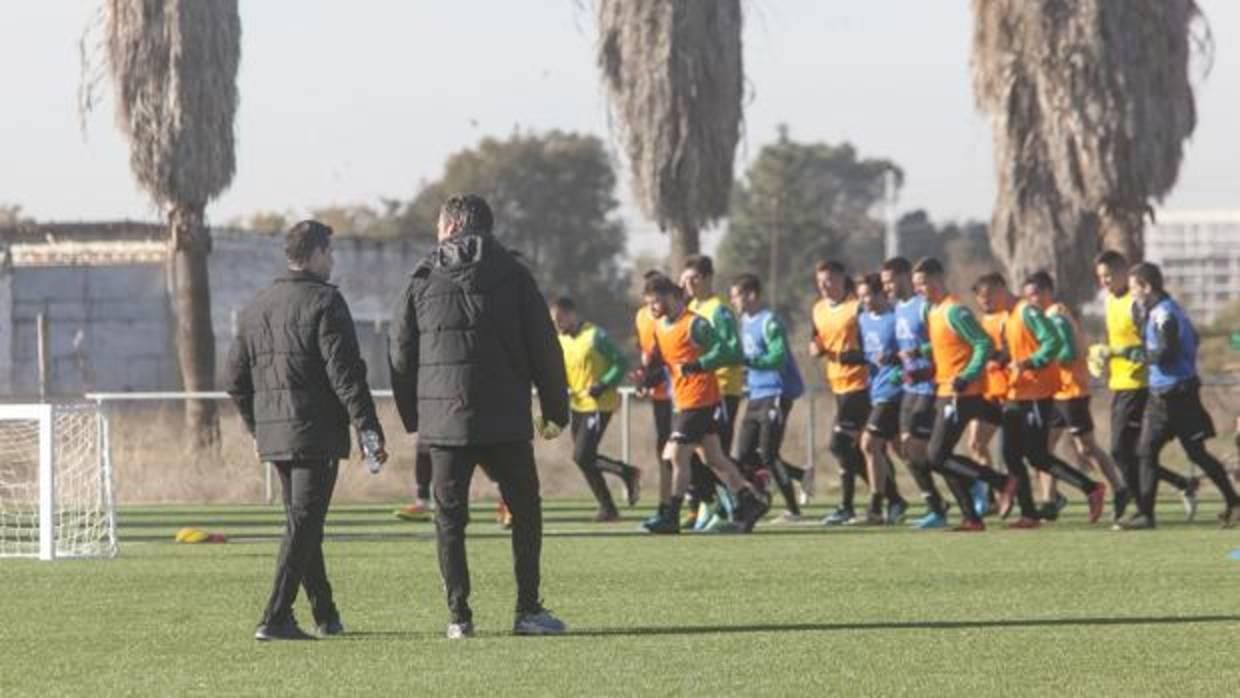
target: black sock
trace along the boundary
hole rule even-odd
[[[856,480],[856,475],[852,472],[847,470],[843,470],[840,475],[841,483],[841,509],[848,511],[853,511],[854,507]]]
[[[869,511],[872,514],[877,514],[881,516],[883,504],[883,496],[878,494],[872,494],[870,498]]]

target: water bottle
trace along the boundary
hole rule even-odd
[[[362,430],[360,434],[361,447],[364,455],[364,461],[370,473],[375,474],[380,472],[382,465],[378,455],[382,447],[381,441],[378,432],[371,430]]]

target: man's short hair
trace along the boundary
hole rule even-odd
[[[978,293],[985,289],[999,289],[1007,287],[1006,279],[1000,272],[990,272],[979,277],[972,286],[973,293]]]
[[[707,255],[693,255],[685,259],[684,267],[685,271],[691,269],[701,276],[714,276],[713,262],[711,257]]]
[[[756,275],[749,273],[745,273],[736,277],[733,286],[737,288],[741,293],[746,294],[752,293],[760,296],[762,287],[760,279]]]
[[[1160,293],[1164,291],[1164,280],[1161,270],[1156,264],[1148,262],[1142,262],[1133,266],[1129,271],[1129,275],[1141,281],[1145,284],[1150,286],[1154,291]]]
[[[658,269],[651,269],[646,271],[643,275],[643,280],[648,280],[656,276],[661,276],[665,273]]]
[[[816,272],[820,273],[825,272],[829,272],[839,274],[846,274],[846,268],[844,264],[836,260],[828,259],[822,259],[817,262],[816,267]]]
[[[869,287],[871,293],[883,295],[884,293],[881,277],[879,273],[869,273],[857,277],[855,281],[857,286],[864,285]]]
[[[881,271],[886,271],[900,275],[907,275],[911,274],[912,266],[908,259],[901,256],[897,256],[886,260],[881,267]]]
[[[1037,291],[1054,292],[1054,281],[1048,271],[1040,270],[1029,275],[1025,281],[1025,285],[1032,285]]]
[[[459,234],[490,234],[493,226],[493,215],[489,206],[483,197],[475,194],[464,194],[450,197],[441,207],[440,216],[454,226]]]
[[[575,312],[577,308],[575,301],[571,298],[566,296],[562,296],[555,299],[553,306],[556,309],[562,312]]]
[[[1105,250],[1096,256],[1094,262],[1095,266],[1102,265],[1114,270],[1125,270],[1128,266],[1128,262],[1123,254],[1115,250]]]
[[[673,295],[679,297],[683,297],[683,289],[664,274],[660,274],[646,280],[643,291],[644,295]]]
[[[913,268],[913,272],[925,275],[940,277],[944,275],[945,271],[943,265],[937,258],[930,257],[926,257],[919,260]]]
[[[295,264],[302,264],[307,263],[316,250],[327,248],[330,244],[330,239],[333,234],[332,228],[318,221],[309,219],[300,221],[292,226],[286,234],[286,241],[285,252],[288,261]]]

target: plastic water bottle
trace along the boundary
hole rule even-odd
[[[379,435],[377,432],[370,430],[365,430],[360,432],[361,447],[364,455],[364,461],[370,473],[378,475],[383,465],[379,459],[378,455],[382,447]]]

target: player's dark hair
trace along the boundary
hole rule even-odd
[[[983,289],[995,289],[1006,288],[1007,285],[1004,276],[998,272],[990,272],[979,277],[972,287],[973,293],[978,293]]]
[[[651,269],[646,271],[643,275],[643,280],[648,280],[656,276],[661,276],[665,274],[659,269]]]
[[[1148,262],[1142,262],[1133,266],[1129,272],[1130,276],[1139,280],[1150,287],[1154,291],[1160,293],[1164,292],[1164,281],[1162,273],[1159,267],[1155,264]]]
[[[688,270],[691,269],[701,276],[714,276],[713,262],[711,257],[707,255],[693,255],[685,259],[684,265],[684,269]]]
[[[760,296],[762,288],[760,279],[756,275],[749,273],[745,273],[736,277],[733,286],[739,289],[741,293],[748,294],[749,292]]]
[[[887,271],[894,274],[905,275],[911,274],[912,266],[908,259],[901,256],[897,256],[889,259],[884,262],[881,267],[881,271]]]
[[[575,312],[577,308],[575,301],[571,298],[566,296],[561,296],[554,300],[553,306],[558,310],[565,312]]]
[[[1044,270],[1039,270],[1028,276],[1025,281],[1025,285],[1030,285],[1039,291],[1054,292],[1054,281],[1050,274]]]
[[[475,194],[465,194],[450,197],[441,207],[440,216],[455,226],[459,234],[488,234],[492,231],[493,223],[493,214],[485,199]]]
[[[913,268],[914,273],[939,277],[943,276],[945,272],[943,265],[937,258],[930,257],[926,257],[919,260]]]
[[[868,287],[873,294],[884,295],[884,291],[880,273],[871,273],[857,277],[856,282],[856,286],[864,285]]]
[[[1102,265],[1115,270],[1122,270],[1128,267],[1127,260],[1123,254],[1115,250],[1106,250],[1095,256],[1094,265],[1097,266]]]
[[[291,227],[287,232],[285,250],[288,261],[295,264],[303,264],[307,262],[316,250],[327,248],[330,243],[330,239],[333,234],[332,228],[320,222],[313,220],[302,220]]]
[[[643,295],[671,295],[679,297],[683,297],[683,289],[666,276],[661,274],[647,279],[644,285]]]

